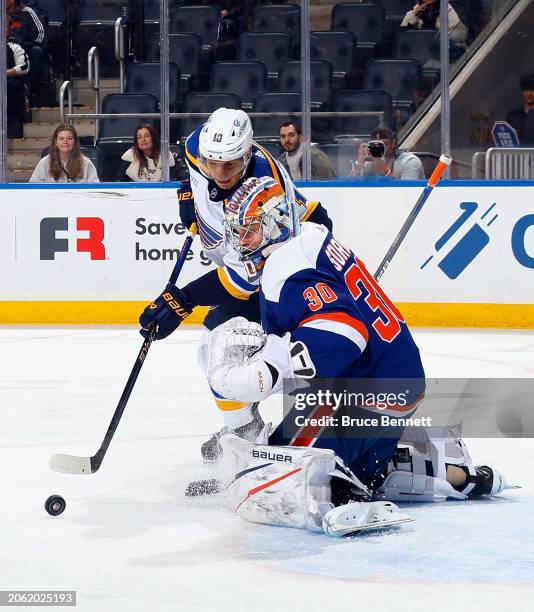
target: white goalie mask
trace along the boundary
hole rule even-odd
[[[199,140],[199,157],[201,171],[211,179],[207,164],[208,161],[221,162],[228,162],[243,159],[243,169],[241,177],[244,175],[250,161],[253,136],[253,132],[250,119],[245,111],[225,108],[219,108],[211,114],[200,133]]]
[[[261,275],[266,258],[275,250],[300,232],[300,225],[295,202],[289,201],[281,185],[270,176],[248,178],[225,205],[225,232],[227,240],[239,254],[240,258],[244,263],[249,279],[256,280]]]

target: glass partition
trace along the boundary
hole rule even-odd
[[[256,141],[287,168],[295,179],[330,180],[389,180],[427,178],[449,139],[454,161],[451,178],[528,178],[530,163],[534,93],[530,86],[534,8],[528,0],[452,0],[447,8],[449,57],[440,55],[441,12],[446,1],[382,0],[337,3],[324,0],[233,1],[214,0],[81,0],[75,5],[67,0],[30,0],[44,35],[17,45],[17,17],[25,6],[16,0],[2,0],[3,32],[7,78],[2,101],[1,180],[27,183],[39,163],[41,179],[51,170],[39,160],[48,154],[54,130],[63,122],[74,126],[81,154],[91,162],[90,171],[63,167],[73,143],[53,147],[55,181],[99,181],[178,180],[186,176],[183,147],[186,137],[220,106],[241,108],[251,114]],[[450,122],[441,112],[441,71],[450,66]]]

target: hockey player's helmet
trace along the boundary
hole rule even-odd
[[[225,205],[225,227],[226,239],[235,249],[244,263],[250,280],[256,279],[260,276],[267,257],[284,243],[299,233],[300,229],[296,203],[289,201],[282,185],[270,176],[248,178]]]
[[[207,170],[207,162],[228,162],[243,159],[243,170],[241,176],[244,175],[250,161],[253,136],[253,132],[250,119],[245,111],[225,108],[220,108],[213,112],[202,128],[199,138],[199,155],[202,172],[210,174]]]

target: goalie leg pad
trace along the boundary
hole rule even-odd
[[[330,473],[335,469],[335,455],[333,451],[322,449],[257,445],[228,434],[221,439],[223,450],[223,479],[228,486],[227,498],[234,512],[250,522],[321,531],[323,517],[332,507],[330,500]]]

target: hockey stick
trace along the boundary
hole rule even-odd
[[[427,199],[447,168],[451,163],[453,159],[449,156],[444,154],[440,156],[438,163],[435,168],[424,189],[403,225],[383,259],[374,275],[375,280],[378,281],[386,270],[401,244],[414,222]]]
[[[94,473],[99,469],[120,421],[145,359],[154,338],[157,328],[155,323],[149,328],[149,332],[142,345],[108,428],[102,443],[96,454],[90,457],[85,457],[63,454],[54,454],[49,461],[50,468],[59,472],[77,474],[85,474]],[[169,280],[170,284],[175,284],[189,252],[195,235],[197,231],[195,223],[191,227],[191,233],[185,240]]]

